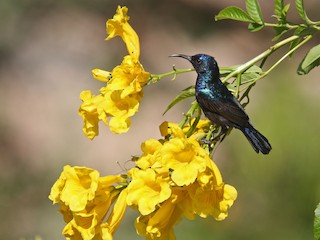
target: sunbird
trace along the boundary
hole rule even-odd
[[[188,60],[193,66],[198,75],[196,80],[195,91],[196,99],[205,116],[213,123],[221,127],[221,130],[218,136],[225,135],[230,127],[231,127],[241,130],[255,151],[258,153],[268,154],[272,148],[266,137],[265,137],[253,127],[249,120],[249,118],[242,106],[236,98],[220,80],[220,74],[218,65],[214,57],[204,54],[198,54],[191,56],[180,54],[174,54],[169,57],[180,57]]]

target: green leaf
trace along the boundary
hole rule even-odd
[[[246,73],[262,73],[262,69],[258,66],[257,65],[253,65],[244,72]]]
[[[298,33],[294,35],[297,35],[301,37],[303,37],[309,35],[313,35],[318,32],[318,30],[314,28],[310,27],[306,27],[306,28],[304,27],[300,27],[303,29]]]
[[[290,7],[290,3],[286,4],[288,5],[285,5],[282,11],[283,16],[284,16],[283,20],[286,21],[286,17],[289,9]]]
[[[195,96],[195,87],[193,86],[191,86],[183,90],[182,91],[179,95],[174,98],[174,99],[168,106],[163,114],[163,115],[168,111],[174,106],[181,101],[187,98]]]
[[[254,20],[250,18],[248,14],[240,8],[234,6],[230,6],[220,11],[215,17],[215,19],[216,21],[224,19],[230,19],[238,21],[247,22],[254,22]]]
[[[282,0],[275,0],[275,16],[277,16],[279,20],[282,16],[282,11],[284,7],[284,1]]]
[[[319,66],[320,64],[320,44],[309,50],[309,51],[304,58],[300,64],[297,70],[297,72],[299,75],[303,75],[308,73],[315,67]]]
[[[232,72],[236,70],[239,65],[234,65],[236,66],[226,67],[219,67],[220,75],[221,77],[225,77],[226,76]]]
[[[276,41],[289,30],[287,27],[283,26],[275,26],[277,27],[273,27],[276,32],[276,34],[274,38],[273,37],[272,41]]]
[[[303,0],[295,0],[295,5],[299,15],[301,18],[302,19],[305,21],[306,21],[306,15],[304,7],[304,3]]]
[[[220,76],[225,76],[232,72],[231,68],[230,70],[221,70],[220,68]]]
[[[244,85],[245,84],[250,83],[258,79],[260,76],[262,72],[262,70],[259,66],[255,65],[252,65],[251,67],[247,69],[244,73],[241,74],[241,81],[240,85]],[[231,83],[227,83],[227,87],[231,92],[235,92],[237,88],[237,86],[236,79],[235,81]],[[236,66],[240,66],[242,65],[238,65]]]
[[[246,0],[246,8],[249,15],[251,19],[253,19],[255,23],[262,25],[264,24],[264,23],[262,15],[260,6],[257,0]]]
[[[249,82],[251,82],[258,79],[259,78],[261,73],[262,73],[262,69],[258,66],[257,65],[253,65],[248,69],[241,75],[241,84],[245,84]]]
[[[286,5],[284,5],[284,1],[282,0],[275,0],[275,15],[274,13],[273,17],[277,18],[279,24],[282,25],[286,24],[287,22],[286,17],[287,19],[287,15],[290,5],[290,3]]]
[[[260,30],[265,26],[257,23],[251,23],[248,25],[248,29],[252,32],[256,32]]]
[[[314,225],[314,237],[316,240],[320,240],[320,202],[317,206],[317,208],[315,210]]]
[[[244,73],[246,74],[242,74],[241,77],[241,85],[255,81],[258,79],[259,79],[260,75],[261,74],[255,73]]]
[[[303,0],[296,0],[295,3],[296,8],[300,17],[305,21],[307,25],[314,24],[314,22],[313,22],[309,19],[307,15],[304,7],[304,3]]]

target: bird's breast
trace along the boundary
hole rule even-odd
[[[196,88],[195,90],[197,99],[198,98],[204,98],[213,101],[217,99],[225,98],[224,97],[219,90],[219,88],[215,88],[214,84],[212,83],[203,83],[203,82],[199,84],[196,84]]]

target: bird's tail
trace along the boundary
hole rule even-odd
[[[251,125],[248,126],[241,130],[242,131],[250,143],[251,145],[258,154],[259,150],[261,152],[264,154],[268,154],[272,148],[266,137],[265,137],[259,132]]]

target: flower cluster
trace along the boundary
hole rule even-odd
[[[184,121],[179,125],[175,123],[165,122],[159,126],[163,139],[150,139],[141,144],[142,156],[132,158],[135,166],[122,175],[100,176],[99,172],[90,168],[65,166],[59,178],[53,186],[49,197],[54,204],[58,203],[66,224],[63,230],[66,239],[75,240],[111,240],[121,221],[128,206],[138,211],[139,215],[135,223],[137,233],[149,240],[175,240],[173,226],[183,218],[194,219],[197,215],[204,218],[211,216],[218,221],[225,219],[228,215],[228,211],[237,197],[237,192],[235,188],[223,182],[219,169],[211,159],[207,148],[199,143],[204,137],[210,140],[210,120],[200,120],[200,110],[199,115],[189,121]],[[120,133],[128,131],[130,124],[130,118],[138,111],[139,103],[143,95],[143,88],[150,78],[150,73],[145,72],[139,61],[140,50],[139,39],[136,33],[128,23],[127,8],[119,6],[113,18],[107,21],[107,40],[119,35],[125,43],[128,51],[121,64],[117,66],[110,72],[99,69],[92,70],[93,77],[107,84],[100,89],[100,95],[93,95],[89,90],[81,92],[80,97],[83,102],[78,110],[84,121],[83,131],[89,139],[93,139],[98,133],[98,124],[100,120],[110,127],[111,132]]]
[[[121,176],[110,176],[100,177],[99,172],[95,170],[83,167],[71,167],[67,165],[64,169],[59,178],[53,186],[49,197],[54,203],[60,203],[60,211],[63,215],[64,219],[67,224],[62,232],[67,239],[112,239],[112,235],[117,228],[125,211],[126,190],[122,190],[119,184],[125,181]],[[105,222],[104,219],[109,212],[109,217]],[[114,204],[113,210],[110,208]]]
[[[209,152],[203,149],[194,137],[197,132],[201,132],[206,125],[206,121],[198,123],[198,129],[195,134],[188,138],[184,135],[188,128],[181,129],[177,124],[169,123],[162,124],[160,128],[163,135],[167,133],[166,140],[158,140],[152,139],[145,141],[141,146],[143,153],[136,162],[137,167],[130,170],[128,174],[132,179],[128,187],[127,204],[137,208],[141,214],[136,221],[136,228],[138,233],[148,239],[175,239],[173,231],[173,226],[184,216],[192,220],[197,215],[204,217],[212,216],[217,220],[222,220],[226,218],[228,214],[228,210],[232,205],[237,196],[235,188],[223,182],[219,170],[209,156]]]
[[[108,35],[107,40],[114,38],[116,36],[120,36],[125,43],[128,51],[128,55],[124,57],[123,61],[110,72],[95,68],[92,72],[94,78],[101,81],[106,82],[106,86],[102,87],[99,95],[93,95],[89,89],[80,93],[80,98],[83,102],[79,109],[79,113],[82,117],[84,121],[83,131],[88,138],[92,139],[99,134],[98,124],[101,119],[110,129],[113,133],[122,133],[127,132],[130,126],[131,122],[130,118],[138,111],[140,101],[143,95],[143,87],[148,81],[150,77],[150,73],[146,72],[139,61],[140,49],[139,39],[137,34],[128,22],[129,18],[127,14],[128,8],[119,6],[116,13],[113,18],[108,20],[106,24]]]
[[[187,138],[184,133],[188,128],[181,129],[176,123],[163,123],[161,127],[162,134],[167,134],[165,138],[160,140],[150,139],[144,142],[141,147],[143,153],[139,158],[135,158],[136,167],[129,170],[125,175],[100,177],[97,171],[85,168],[66,166],[59,179],[52,188],[50,199],[55,203],[60,203],[60,210],[67,224],[63,231],[64,235],[70,239],[112,239],[112,235],[118,226],[123,216],[127,206],[137,209],[140,215],[136,220],[135,226],[139,235],[151,240],[175,239],[173,227],[183,216],[193,220],[196,215],[204,218],[211,216],[218,221],[226,218],[229,210],[237,196],[235,188],[223,182],[218,168],[210,158],[208,152],[202,148],[197,140],[192,136]],[[204,131],[205,122],[199,122],[198,132]],[[114,208],[110,208],[114,202]],[[104,221],[105,216],[109,217]]]

